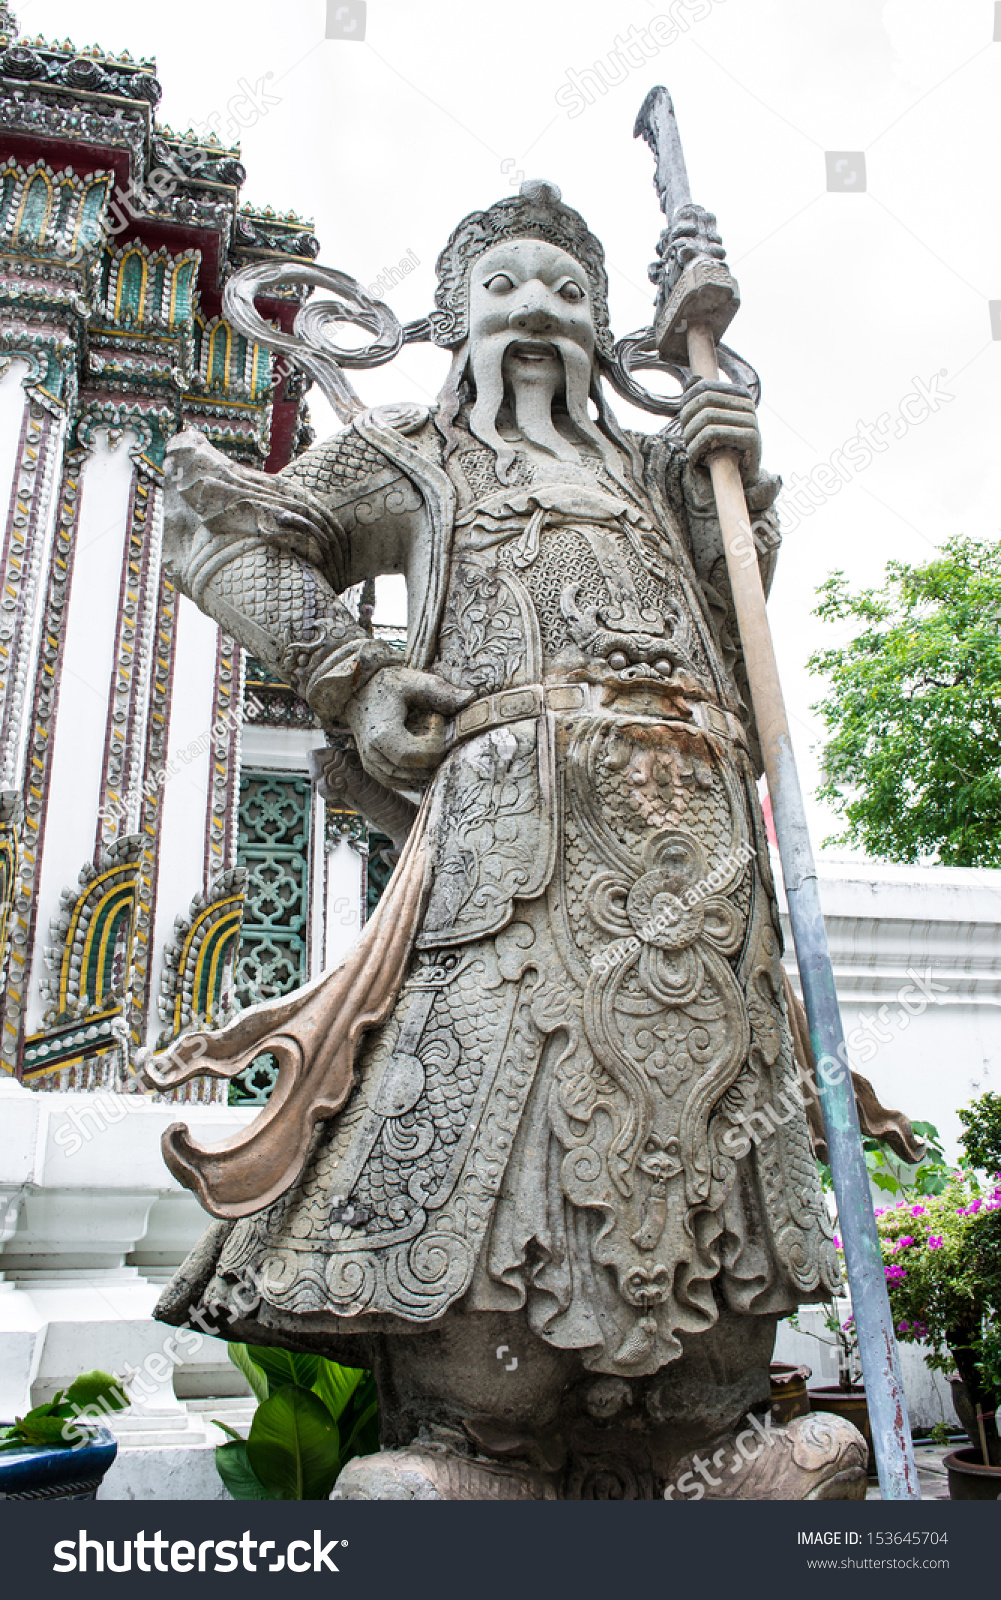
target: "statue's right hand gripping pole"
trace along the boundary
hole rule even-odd
[[[754,538],[735,451],[715,450],[708,460],[752,701],[762,749],[812,1047],[845,1255],[882,1498],[920,1499],[900,1366],[827,938],[819,898],[819,887],[767,615]],[[717,380],[716,342],[739,306],[737,287],[723,261],[713,216],[692,204],[674,108],[666,88],[652,89],[637,118],[635,134],[648,140],[657,160],[656,185],[667,220],[655,334],[663,359],[676,361],[686,353],[694,377]]]

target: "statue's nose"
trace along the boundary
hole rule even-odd
[[[531,301],[512,311],[508,320],[511,328],[526,332],[539,333],[553,332],[556,326],[556,320],[550,310],[536,301]]]

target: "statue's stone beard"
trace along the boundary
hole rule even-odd
[[[508,393],[513,399],[514,421],[525,440],[563,461],[580,462],[578,445],[557,429],[553,417],[553,402],[561,388],[554,370],[550,385],[542,381],[505,383],[504,358],[510,346],[527,342],[524,332],[505,330],[473,341],[457,355],[449,385],[458,399],[457,390],[463,376],[471,380],[476,395],[469,416],[469,429],[495,456],[498,481],[507,484],[515,461],[516,445],[502,438],[497,425]],[[557,351],[563,370],[562,397],[572,436],[596,449],[613,477],[622,482],[623,464],[614,441],[616,432],[603,408],[591,356],[574,341],[558,335],[545,340]],[[588,400],[593,394],[607,432],[599,428],[588,414]],[[620,447],[629,452],[624,440]]]

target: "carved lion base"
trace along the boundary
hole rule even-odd
[[[466,1457],[444,1446],[413,1446],[402,1450],[388,1451],[353,1459],[340,1474],[331,1498],[351,1500],[557,1500],[556,1489],[539,1473]]]
[[[677,1463],[664,1498],[728,1500],[862,1500],[866,1496],[868,1448],[862,1434],[846,1420],[829,1413],[819,1412],[796,1418],[782,1428],[751,1418],[755,1424],[722,1436],[701,1452],[692,1452]]]
[[[351,1500],[552,1500],[563,1499],[864,1500],[867,1486],[867,1447],[861,1434],[847,1421],[828,1413],[814,1413],[776,1428],[769,1417],[748,1416],[745,1427],[734,1429],[673,1463],[666,1481],[661,1474],[632,1473],[612,1448],[605,1461],[592,1458],[581,1464],[571,1455],[560,1471],[546,1472],[526,1464],[502,1463],[468,1455],[450,1444],[427,1443],[353,1459],[340,1475],[331,1498]]]

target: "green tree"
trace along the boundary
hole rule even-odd
[[[845,833],[825,842],[860,847],[873,857],[905,862],[931,857],[946,865],[1001,867],[1001,544],[958,537],[948,541],[935,559],[920,565],[890,562],[882,588],[851,592],[843,572],[835,571],[820,588],[816,615],[825,621],[862,624],[847,643],[813,653],[809,670],[828,679],[829,694],[814,707],[824,717],[830,736],[823,750],[824,780],[818,792],[847,822]]]

